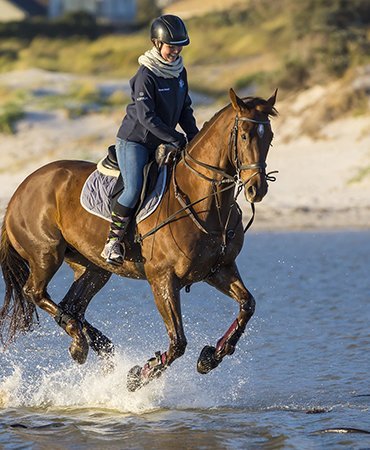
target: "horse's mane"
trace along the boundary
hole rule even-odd
[[[209,120],[204,123],[200,131],[202,134],[207,132],[208,130],[221,115],[227,109],[232,105],[230,104],[228,104],[220,110],[213,115]]]
[[[265,100],[259,97],[246,97],[242,99],[244,103],[246,108],[251,109],[255,109],[264,113],[270,116],[277,116],[278,111]],[[205,122],[196,137],[192,142],[192,144],[195,143],[204,136],[217,120],[225,111],[231,107],[231,103],[230,103],[224,107],[213,115],[209,120]]]
[[[265,100],[259,97],[246,97],[242,99],[248,109],[255,109],[264,113],[270,116],[277,116],[278,112],[275,107],[270,105],[267,100]]]

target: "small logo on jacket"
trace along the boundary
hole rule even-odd
[[[144,92],[140,91],[139,93],[139,97],[135,99],[137,100],[135,101],[143,101],[148,99],[148,96],[145,96]]]
[[[183,79],[180,79],[179,82],[179,87],[182,88],[185,86],[185,83]]]

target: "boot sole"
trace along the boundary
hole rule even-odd
[[[117,266],[121,266],[122,265],[124,261],[123,259],[121,260],[116,260],[108,258],[107,257],[106,262],[109,264]]]

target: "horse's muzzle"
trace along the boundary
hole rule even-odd
[[[262,201],[263,197],[266,195],[268,186],[266,182],[265,182],[260,185],[253,183],[255,184],[247,185],[245,188],[245,197],[248,202],[252,203],[256,203]]]

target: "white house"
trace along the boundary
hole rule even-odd
[[[16,21],[20,21],[32,16],[47,16],[47,8],[42,4],[46,2],[34,0],[0,0],[0,22]]]
[[[136,0],[49,0],[49,17],[54,18],[70,12],[85,11],[93,15],[101,22],[121,24],[134,22],[137,10],[137,4]]]

